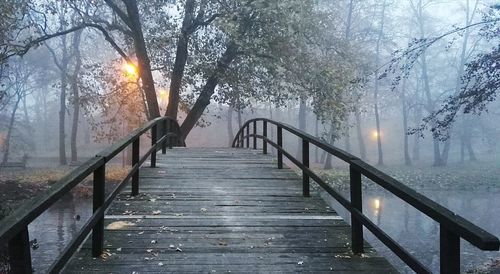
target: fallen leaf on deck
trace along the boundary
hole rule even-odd
[[[116,230],[121,229],[132,226],[135,226],[135,223],[124,221],[117,221],[112,223],[111,223],[106,226],[106,229],[112,230]]]

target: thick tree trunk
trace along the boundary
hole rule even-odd
[[[179,104],[180,96],[180,90],[186,64],[188,56],[188,50],[189,38],[192,32],[191,28],[193,27],[194,11],[196,0],[187,0],[185,4],[185,11],[184,18],[182,23],[181,32],[178,38],[179,39],[177,44],[176,55],[173,70],[171,76],[170,88],[169,93],[169,100],[167,108],[165,115],[173,118],[177,119],[178,108]]]
[[[7,134],[4,143],[4,150],[3,148],[4,153],[2,161],[2,163],[4,163],[8,162],[8,159],[10,151],[10,142],[12,134],[14,124],[15,120],[15,116],[20,102],[22,98],[22,96],[18,94],[18,97],[13,107],[12,113],[10,118],[9,123]]]
[[[234,42],[230,42],[227,47],[226,50],[222,56],[218,61],[215,69],[211,75],[207,80],[201,92],[194,105],[188,114],[181,126],[181,136],[184,141],[189,133],[194,127],[208,105],[220,78],[226,71],[231,63],[237,56],[238,46]]]
[[[66,37],[62,35],[62,56],[61,63],[59,68],[60,70],[61,84],[59,108],[59,162],[62,166],[67,164],[66,151],[66,145],[65,141],[66,133],[65,129],[66,111],[67,84],[68,80],[67,72],[69,60],[67,49]]]
[[[149,114],[149,119],[153,119],[159,117],[160,113],[155,88],[154,81],[151,70],[151,66],[144,38],[136,0],[125,0],[124,2],[126,6],[130,25],[132,31],[136,56],[138,60],[138,68],[140,77],[142,81],[142,86],[146,97]]]
[[[66,72],[61,72],[61,86],[60,99],[59,122],[59,163],[62,165],[66,165],[67,163],[66,153],[65,140],[66,133],[65,132],[66,104],[67,88],[67,79]]]
[[[80,100],[78,83],[78,79],[81,67],[82,62],[79,48],[80,40],[81,35],[82,31],[78,31],[74,33],[73,42],[73,46],[75,61],[75,66],[73,74],[71,78],[71,85],[73,100],[73,114],[70,144],[71,144],[71,162],[77,162],[78,159],[77,144],[78,129],[80,110]]]

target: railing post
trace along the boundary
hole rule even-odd
[[[30,252],[29,235],[28,228],[24,227],[17,235],[10,239],[8,245],[9,259],[10,263],[11,273],[32,273],[31,253]]]
[[[94,171],[93,178],[93,212],[95,213],[104,204],[105,198],[105,163],[104,163]],[[92,234],[92,257],[98,257],[102,254],[103,250],[104,232],[104,216],[102,216],[96,224],[93,229]]]
[[[151,145],[154,146],[156,145],[157,141],[157,124],[156,124],[152,127],[151,132]],[[151,160],[151,168],[157,167],[156,166],[156,153],[157,149],[153,149],[150,160]]]
[[[239,147],[242,148],[244,147],[244,136],[243,138],[244,134],[244,129],[242,129],[239,137],[240,139],[239,143]]]
[[[171,132],[173,127],[172,125],[172,121],[170,120],[168,120],[167,124],[167,128],[168,132],[166,133],[170,133]],[[169,136],[167,139],[169,149],[172,149],[173,145],[172,140],[172,136]]]
[[[132,146],[132,167],[134,167],[139,161],[139,155],[140,139],[138,136],[137,139],[133,141]],[[132,176],[132,196],[135,196],[139,194],[139,166]]]
[[[250,136],[249,138],[250,132],[250,124],[247,124],[246,129],[246,147],[249,148],[250,146]]]
[[[309,143],[306,139],[302,139],[302,162],[304,166],[309,168]],[[307,172],[302,171],[303,175],[303,196],[308,197],[310,196],[310,184],[309,175],[305,173]]]
[[[267,143],[265,139],[266,137],[267,139],[267,121],[263,121],[263,137],[264,135],[263,144],[263,154],[267,154]]]
[[[253,135],[254,133],[253,140],[253,149],[257,149],[257,136],[256,138],[257,130],[257,121],[254,120],[253,123]]]
[[[277,143],[279,148],[281,148],[283,147],[282,136],[282,128],[283,127],[279,126],[277,128]],[[283,167],[283,156],[282,152],[278,149],[277,154],[278,165],[278,169],[282,169]]]
[[[164,119],[162,125],[163,123],[162,129],[163,127],[163,136],[166,136],[168,134],[167,123],[167,119]],[[167,139],[166,137],[162,144],[162,154],[166,154],[166,147],[167,143]]]
[[[355,209],[362,213],[362,196],[361,173],[354,169],[352,165],[350,165],[350,198],[351,206]],[[352,252],[356,254],[363,253],[364,246],[363,237],[363,226],[361,222],[355,218],[354,214],[351,213],[351,222]]]
[[[440,273],[445,274],[460,273],[460,240],[459,236],[440,225]]]

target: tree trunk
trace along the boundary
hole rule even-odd
[[[298,121],[298,126],[299,130],[306,132],[306,97],[304,96],[300,96],[299,104]],[[302,158],[302,141],[299,137],[298,139],[297,154],[296,159],[300,160],[301,162]]]
[[[124,0],[128,15],[130,26],[132,31],[136,56],[138,60],[138,68],[140,77],[142,81],[142,86],[146,97],[149,114],[149,119],[153,119],[159,117],[160,113],[155,89],[153,76],[152,75],[150,62],[144,38],[136,0]]]
[[[333,165],[332,164],[332,156],[330,153],[326,153],[326,157],[324,167],[325,171],[326,170],[332,169]],[[330,127],[329,133],[328,136],[329,140],[329,144],[334,145],[335,137],[334,126],[333,123]]]
[[[59,161],[60,165],[66,165],[67,163],[65,141],[66,134],[65,130],[66,108],[67,86],[67,72],[69,60],[67,51],[66,36],[62,36],[62,55],[60,71],[61,83],[60,97],[59,121]]]
[[[451,138],[448,138],[445,142],[441,157],[442,165],[442,166],[446,166],[448,161],[450,148],[451,146]]]
[[[377,165],[384,165],[383,158],[383,153],[381,140],[380,119],[379,111],[378,106],[379,81],[378,70],[375,74],[374,100],[374,107],[376,124],[377,140],[378,156],[378,160]],[[384,0],[382,4],[381,21],[376,46],[375,67],[378,68],[380,61],[380,50],[381,42],[384,30],[385,14],[386,4],[386,0]]]
[[[75,61],[76,61],[74,70],[73,74],[71,78],[71,85],[73,100],[73,114],[71,134],[71,162],[77,162],[78,159],[77,144],[78,127],[80,111],[80,99],[79,94],[78,79],[81,67],[82,62],[79,48],[80,40],[81,35],[82,31],[78,31],[74,33],[73,42],[73,46]]]
[[[356,127],[357,137],[358,141],[359,151],[361,159],[366,160],[366,146],[364,141],[363,132],[362,134],[361,116],[360,112],[358,108],[357,107],[355,111]]]
[[[10,142],[12,134],[14,124],[15,120],[15,116],[20,102],[22,98],[21,94],[17,94],[18,97],[14,105],[12,113],[10,118],[9,123],[7,134],[4,144],[4,153],[2,161],[2,163],[7,163],[8,161],[9,154],[10,150]]]
[[[347,18],[345,36],[348,43],[350,42],[351,30],[352,21],[352,17],[354,6],[354,0],[350,0],[349,2]],[[351,153],[350,132],[350,124],[349,126],[350,115],[348,115],[346,120],[346,124],[345,139],[345,148],[347,152]]]
[[[318,117],[316,117],[315,126],[315,137],[319,138],[319,121]],[[315,163],[319,163],[319,149],[316,145],[315,148]]]
[[[420,160],[420,136],[417,134],[414,135],[414,140],[412,152],[413,156],[413,161],[415,162]],[[418,106],[415,108],[414,119],[414,123],[417,124],[421,121],[422,113],[422,107]]]
[[[201,92],[194,105],[188,114],[181,126],[181,137],[184,141],[191,130],[192,130],[202,115],[207,106],[209,105],[211,97],[214,93],[215,87],[217,86],[219,79],[226,71],[231,63],[237,56],[238,46],[233,42],[229,42],[225,52],[222,56],[218,61],[215,69],[211,75],[207,80]]]
[[[404,80],[402,86],[401,94],[402,106],[403,127],[404,141],[404,157],[405,165],[410,166],[411,164],[411,159],[409,151],[409,146],[408,125],[408,110],[406,94],[406,80]]]
[[[34,131],[30,121],[28,112],[26,96],[23,96],[22,100],[23,102],[24,122],[28,136],[30,136],[34,137],[35,132]],[[34,138],[27,138],[29,139],[25,141],[28,143],[29,149],[34,150],[36,150],[36,146]]]
[[[472,140],[472,134],[474,129],[473,126],[473,122],[468,117],[464,117],[463,139],[464,140],[463,145],[463,150],[467,151],[469,158],[470,161],[477,161],[474,150],[473,151]],[[465,151],[463,152],[465,155]]]
[[[189,38],[192,32],[191,28],[193,27],[194,11],[196,0],[186,0],[185,5],[185,11],[184,18],[182,23],[181,32],[178,38],[179,39],[177,44],[176,55],[173,70],[171,76],[170,88],[169,93],[169,100],[167,108],[165,115],[173,118],[177,119],[178,108],[179,104],[180,96],[180,89],[188,56],[188,50]]]

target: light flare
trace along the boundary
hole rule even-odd
[[[123,70],[127,76],[133,78],[137,78],[138,74],[138,70],[136,65],[132,63],[127,62],[123,64]]]
[[[380,208],[381,203],[379,199],[374,199],[373,203],[374,209],[378,211]]]

